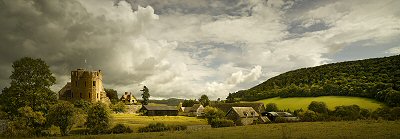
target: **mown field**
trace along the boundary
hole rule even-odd
[[[120,134],[108,135],[95,135],[75,136],[61,137],[67,139],[77,138],[80,139],[109,139],[107,138],[116,139],[122,138],[139,139],[210,139],[214,138],[221,139],[249,139],[272,138],[300,138],[304,139],[325,138],[351,138],[366,139],[387,138],[385,139],[394,138],[400,138],[400,121],[342,121],[340,122],[309,122],[291,123],[269,124],[264,124],[247,126],[243,126],[223,128],[215,128],[196,131],[188,131],[165,132],[143,133]]]
[[[151,123],[157,123],[157,122],[166,124],[171,125],[207,125],[207,121],[204,119],[200,119],[195,117],[177,116],[139,116],[136,114],[112,114],[113,118],[113,123],[116,124],[123,124],[128,126],[134,130],[135,131],[139,130],[138,129],[138,128],[146,126]]]
[[[277,104],[278,108],[283,110],[284,109],[288,109],[293,110],[303,108],[301,109],[306,110],[309,104],[313,101],[322,101],[326,103],[329,109],[333,110],[336,106],[345,105],[351,105],[355,104],[363,108],[369,109],[371,110],[375,110],[380,107],[384,106],[384,104],[375,100],[366,98],[357,97],[335,96],[322,96],[320,97],[302,97],[282,98],[278,97],[267,99],[257,101],[257,102],[261,102],[265,104],[272,103],[273,103]]]

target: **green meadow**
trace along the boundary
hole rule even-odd
[[[81,139],[109,139],[107,138],[116,139],[122,138],[135,139],[214,139],[212,138],[221,139],[249,139],[272,138],[299,138],[303,139],[326,138],[328,139],[333,138],[348,138],[363,139],[388,138],[386,139],[395,138],[400,138],[400,121],[376,121],[362,120],[360,121],[349,121],[327,122],[310,122],[290,123],[266,124],[220,128],[213,128],[194,131],[188,130],[183,131],[167,132],[140,133],[122,134],[96,135],[83,135],[85,136],[74,135],[60,138],[70,139],[74,138]]]
[[[321,101],[326,103],[329,109],[333,110],[336,106],[345,105],[352,105],[354,104],[366,109],[375,110],[380,107],[384,106],[384,104],[375,100],[371,99],[358,97],[336,96],[322,96],[318,97],[300,97],[282,98],[278,97],[267,99],[257,101],[257,102],[261,102],[265,104],[272,103],[273,103],[277,104],[278,108],[284,110],[288,109],[293,110],[303,108],[301,109],[306,110],[309,104],[313,101]]]
[[[207,125],[207,121],[204,119],[196,118],[196,117],[176,116],[139,116],[136,114],[112,114],[114,124],[123,124],[128,126],[134,130],[135,132],[141,127],[147,126],[148,124],[153,123],[157,123],[157,122],[166,124],[171,125],[188,125],[186,126],[195,125]]]

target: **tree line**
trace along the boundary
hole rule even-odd
[[[377,100],[385,103],[389,106],[400,106],[400,55],[381,58],[375,58],[363,60],[344,62],[329,64],[315,67],[299,69],[287,72],[271,78],[260,84],[247,90],[241,90],[234,93],[230,93],[227,98],[227,102],[233,102],[241,100],[250,101],[265,99],[275,97],[305,97],[328,96],[352,96],[369,98]]]

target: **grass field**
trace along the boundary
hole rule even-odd
[[[283,110],[284,109],[288,109],[293,110],[303,108],[301,109],[306,110],[309,104],[313,101],[322,101],[326,103],[329,109],[334,109],[336,105],[337,106],[344,105],[351,105],[355,104],[363,108],[374,110],[380,107],[384,106],[384,104],[379,102],[372,99],[356,97],[335,96],[323,96],[319,97],[303,97],[283,98],[276,97],[274,98],[266,99],[257,101],[257,102],[261,102],[265,104],[272,103],[273,103],[277,104],[278,108]]]
[[[95,135],[77,136],[61,137],[68,139],[72,138],[85,139],[103,139],[110,138],[115,139],[119,138],[140,139],[193,139],[209,139],[213,138],[224,139],[249,139],[272,138],[300,138],[304,139],[325,138],[357,138],[361,139],[390,138],[400,138],[400,121],[343,121],[339,122],[309,122],[291,123],[269,124],[221,128],[215,128],[196,131],[159,132],[151,133],[140,133],[105,135]]]
[[[158,122],[171,125],[206,125],[207,121],[204,119],[200,119],[195,117],[177,116],[139,116],[135,114],[112,114],[113,118],[113,123],[116,124],[122,124],[126,125],[130,127],[135,131],[139,130],[138,129],[138,128],[146,126],[151,123],[154,123]]]

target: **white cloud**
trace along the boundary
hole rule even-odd
[[[400,47],[394,47],[389,49],[385,52],[387,53],[394,54],[400,54]]]

